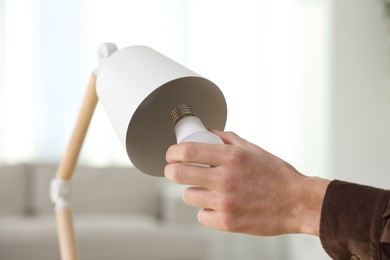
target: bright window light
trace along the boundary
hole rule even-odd
[[[310,162],[315,162],[313,155],[322,150],[320,162],[326,154],[326,117],[327,59],[327,28],[328,24],[325,1],[271,0],[169,0],[165,1],[155,0],[97,0],[67,1],[61,2],[22,0],[4,0],[4,38],[1,47],[5,57],[3,64],[4,86],[0,87],[1,107],[0,119],[2,123],[0,141],[0,153],[3,161],[24,161],[33,160],[58,161],[64,151],[80,105],[90,73],[97,65],[96,52],[100,42],[115,42],[119,48],[139,44],[147,45],[163,53],[216,83],[222,90],[228,102],[228,120],[226,128],[291,162],[310,168]],[[102,108],[98,104],[81,156],[81,161],[97,165],[129,163],[119,141]]]
[[[1,139],[2,155],[12,162],[30,160],[34,157],[34,93],[33,84],[34,80],[33,71],[33,11],[33,5],[31,0],[16,0],[14,1],[7,1],[3,6],[4,10],[4,41],[2,46],[4,55],[4,74],[4,85],[0,89],[3,102],[1,123],[2,133]]]

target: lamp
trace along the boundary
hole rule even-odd
[[[111,43],[104,43],[99,47],[98,56],[100,64],[91,77],[74,129],[62,160],[58,168],[56,177],[51,184],[51,198],[55,205],[61,255],[62,260],[76,260],[78,257],[69,198],[70,194],[70,181],[77,163],[78,157],[98,100],[102,103],[133,165],[141,171],[152,176],[163,176],[163,169],[166,165],[165,156],[168,146],[184,139],[192,141],[216,142],[214,137],[210,137],[211,133],[207,132],[202,123],[209,128],[223,130],[226,122],[227,109],[223,94],[215,84],[147,46],[132,46],[117,51],[116,45]],[[187,138],[188,133],[195,133]]]

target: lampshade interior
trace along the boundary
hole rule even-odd
[[[166,164],[165,155],[169,146],[177,142],[174,131],[174,124],[170,116],[172,110],[178,106],[183,104],[190,105],[206,127],[214,129],[223,130],[226,124],[227,110],[226,102],[222,93],[216,85],[207,79],[200,77],[183,77],[171,81],[154,90],[139,106],[130,121],[126,137],[126,148],[130,159],[136,168],[147,174],[155,176],[164,176],[164,168]]]

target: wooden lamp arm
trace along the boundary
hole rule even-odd
[[[70,203],[66,200],[70,192],[69,182],[73,175],[76,166],[80,151],[94,112],[97,104],[98,98],[96,94],[96,76],[92,74],[87,89],[87,90],[82,102],[81,108],[74,128],[63,158],[57,170],[56,177],[52,182],[52,192],[51,196],[53,201],[56,205],[56,209],[55,209],[61,256],[61,260],[78,260],[79,258],[72,217],[72,211],[70,207]]]
[[[102,43],[98,49],[98,57],[99,65],[91,75],[73,131],[64,155],[57,170],[56,178],[52,180],[50,189],[51,191],[51,199],[55,205],[55,210],[60,248],[61,260],[78,260],[79,258],[72,217],[72,212],[69,201],[70,191],[70,181],[73,175],[83,143],[98,101],[96,90],[96,76],[101,66],[106,59],[117,50],[117,46],[113,43]]]
[[[61,162],[57,171],[57,177],[63,180],[69,180],[72,176],[77,163],[78,157],[89,126],[91,120],[97,104],[98,98],[96,94],[96,76],[92,74],[78,115],[77,120],[70,139],[63,158]]]

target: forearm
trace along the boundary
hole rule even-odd
[[[319,237],[320,229],[320,222],[323,202],[326,192],[328,186],[331,181],[324,179],[316,177],[309,177],[303,176],[299,182],[299,188],[301,191],[301,195],[298,200],[296,204],[300,211],[298,222],[298,228],[297,233],[314,235]]]

